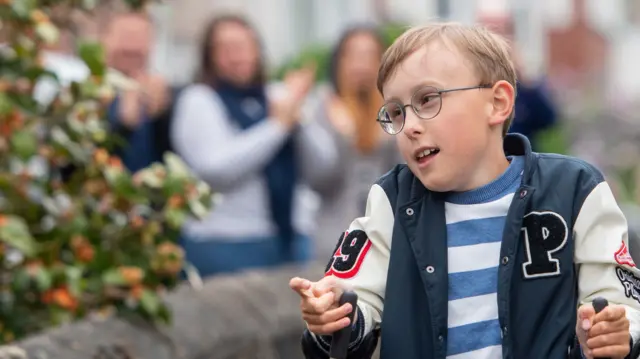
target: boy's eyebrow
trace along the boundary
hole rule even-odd
[[[408,96],[412,96],[416,93],[415,92],[422,88],[426,86],[431,86],[438,89],[443,89],[442,84],[435,80],[431,79],[427,79],[427,80],[420,81],[420,82],[412,86],[409,90]],[[392,96],[388,98],[386,96],[384,99],[386,102],[391,101],[400,101],[401,99],[397,96]]]

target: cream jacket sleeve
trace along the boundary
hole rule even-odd
[[[619,304],[625,306],[627,316],[630,322],[630,332],[635,344],[640,338],[640,271],[636,266],[629,252],[628,227],[625,217],[616,202],[609,186],[606,182],[601,182],[593,189],[584,202],[574,224],[575,254],[574,261],[578,270],[578,283],[579,299],[581,304],[590,302],[595,298],[599,296],[606,298],[610,304]]]

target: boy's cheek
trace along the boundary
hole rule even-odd
[[[402,156],[402,157],[407,164],[411,164],[413,155],[411,145],[406,137],[401,131],[399,134],[395,135],[397,147]]]

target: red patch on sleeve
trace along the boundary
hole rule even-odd
[[[619,249],[615,252],[614,257],[616,262],[621,265],[627,265],[631,267],[636,267],[636,266],[625,242],[623,240],[622,243]]]

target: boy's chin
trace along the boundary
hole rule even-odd
[[[429,190],[435,192],[449,192],[454,190],[454,183],[452,180],[448,179],[443,176],[438,176],[438,173],[430,173],[426,174],[421,174],[417,176],[423,185]]]

